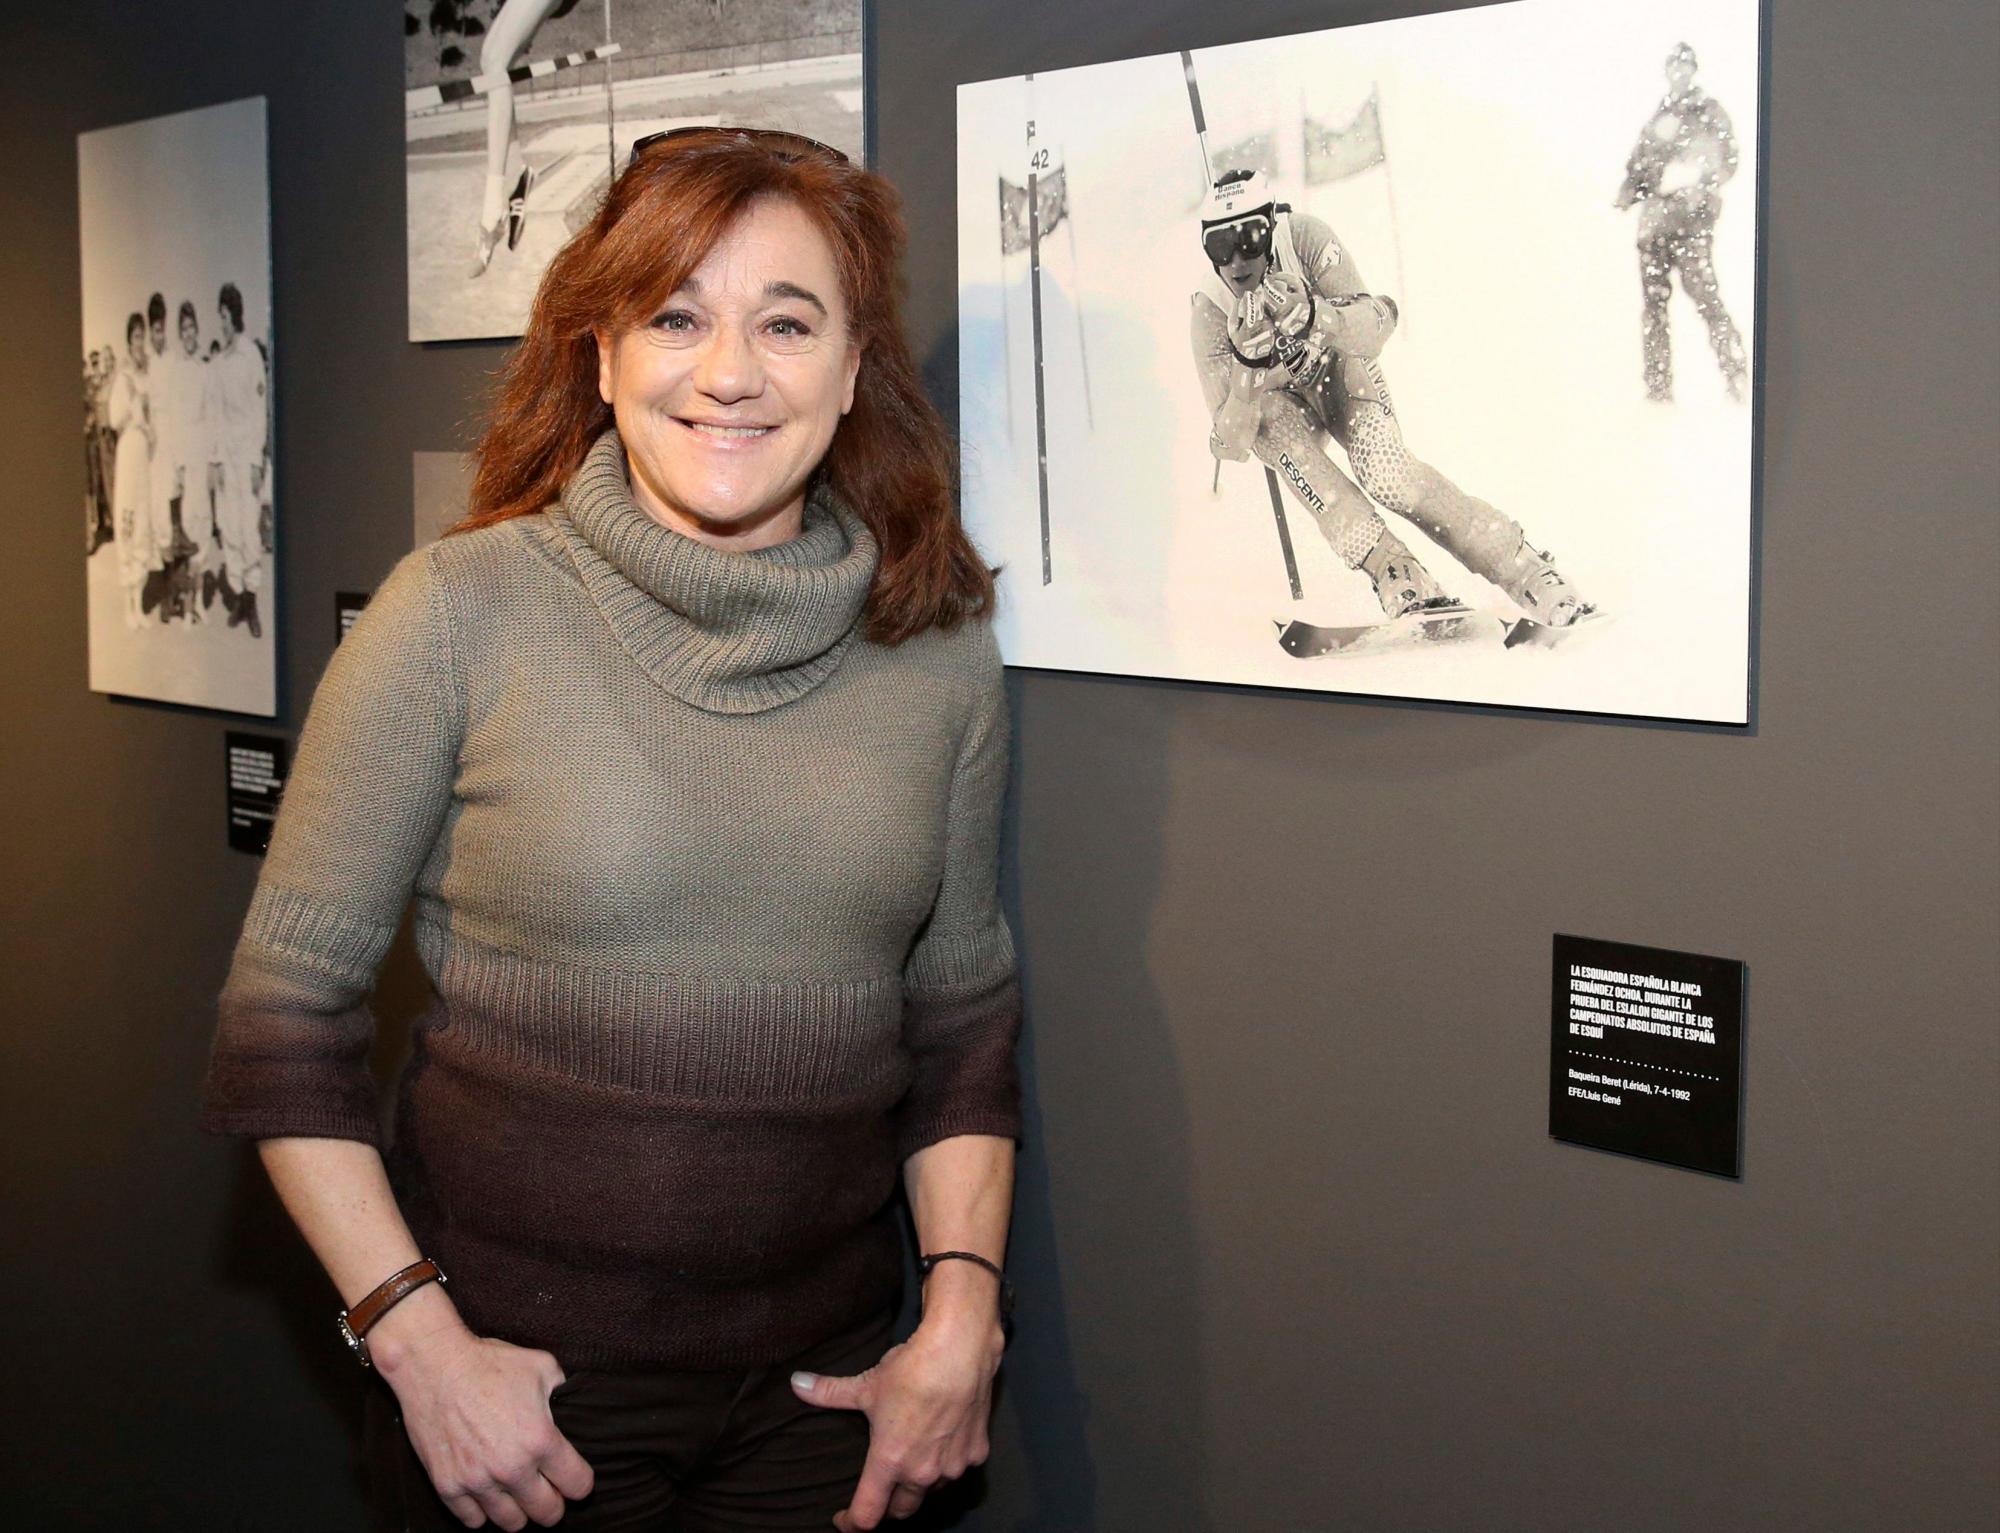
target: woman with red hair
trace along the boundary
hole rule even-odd
[[[1018,983],[994,872],[1008,733],[986,569],[957,526],[947,435],[919,388],[893,297],[903,224],[888,183],[820,144],[775,132],[699,128],[640,143],[597,215],[550,265],[482,446],[471,512],[450,536],[402,560],[338,650],[316,695],[221,1005],[204,1122],[255,1139],[280,1195],[342,1294],[341,1333],[390,1388],[372,1391],[370,1437],[385,1522],[398,1528],[874,1528],[985,1457],[991,1386],[1003,1346],[1004,1258],[1018,1117]],[[368,1058],[372,977],[413,894],[415,943],[435,990],[401,1079],[386,1162]],[[924,1307],[914,1334],[889,1345],[901,1277],[899,1174],[919,1241]]]

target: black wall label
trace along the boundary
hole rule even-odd
[[[355,621],[368,604],[372,593],[336,592],[334,597],[336,612],[336,644],[344,640]]]
[[[1550,1103],[1550,1133],[1554,1138],[1728,1176],[1740,1176],[1742,1037],[1745,966],[1738,961],[1558,934],[1554,939]]]
[[[226,735],[226,792],[229,844],[233,849],[264,855],[283,793],[288,763],[288,742],[282,738],[229,731]]]

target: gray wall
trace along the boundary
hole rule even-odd
[[[1707,731],[1047,674],[1016,674],[1017,776],[1007,875],[1029,969],[1031,1112],[1013,1261],[1024,1296],[990,1470],[964,1529],[1969,1528],[2000,1513],[1995,1294],[2000,1267],[1996,629],[1996,12],[1985,0],[1777,0],[1771,20],[1759,718],[1754,732]],[[371,586],[406,545],[410,451],[464,444],[499,347],[405,344],[396,7],[366,23],[352,4],[80,3],[7,10],[8,100],[0,119],[0,451],[14,473],[0,694],[0,1014],[0,1306],[9,1518],[15,1526],[349,1529],[361,1520],[352,1431],[358,1384],[331,1339],[332,1297],[242,1152],[190,1131],[213,994],[256,869],[222,847],[221,718],[88,694],[78,517],[75,133],[255,92],[271,98],[288,730],[331,648],[331,592]],[[1553,1144],[1544,1135],[1548,942],[1556,929],[1731,955],[1751,965],[1746,1176],[1736,1184]],[[1409,4],[883,0],[875,14],[879,154],[920,228],[909,271],[914,340],[949,403],[954,335],[951,131],[955,82],[1411,12]],[[383,983],[393,1016],[414,988],[403,957]]]

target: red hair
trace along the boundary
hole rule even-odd
[[[883,176],[815,151],[796,152],[725,128],[648,147],[616,178],[596,216],[554,257],[540,284],[525,334],[506,364],[480,448],[469,513],[451,531],[468,531],[539,511],[555,500],[614,414],[598,393],[597,326],[618,333],[650,320],[755,198],[785,197],[812,219],[830,245],[860,357],[853,402],[814,476],[869,526],[882,554],[863,616],[869,638],[888,645],[990,610],[994,579],[959,525],[954,498],[954,454],[942,421],[921,388],[898,313],[896,274],[906,235],[897,195]]]

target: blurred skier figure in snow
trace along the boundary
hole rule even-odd
[[[1622,211],[1642,202],[1637,235],[1643,298],[1642,340],[1645,383],[1649,399],[1665,402],[1672,398],[1671,340],[1668,311],[1674,271],[1705,322],[1730,398],[1742,400],[1748,371],[1740,336],[1721,299],[1713,262],[1713,233],[1722,208],[1718,189],[1734,175],[1740,154],[1728,113],[1693,82],[1698,64],[1693,49],[1683,41],[1666,58],[1667,93],[1648,120],[1630,156],[1615,206]]]
[[[1375,504],[1408,518],[1470,570],[1497,585],[1528,619],[1549,628],[1566,627],[1594,611],[1510,517],[1461,489],[1406,449],[1378,358],[1399,320],[1394,300],[1366,292],[1355,262],[1324,222],[1276,201],[1261,171],[1231,170],[1215,181],[1202,209],[1202,243],[1217,282],[1193,295],[1190,338],[1213,424],[1209,447],[1218,459],[1241,461],[1252,455],[1283,477],[1340,560],[1368,575],[1387,618],[1457,605],[1382,519]],[[1328,434],[1345,449],[1355,479],[1341,472],[1321,445]]]

